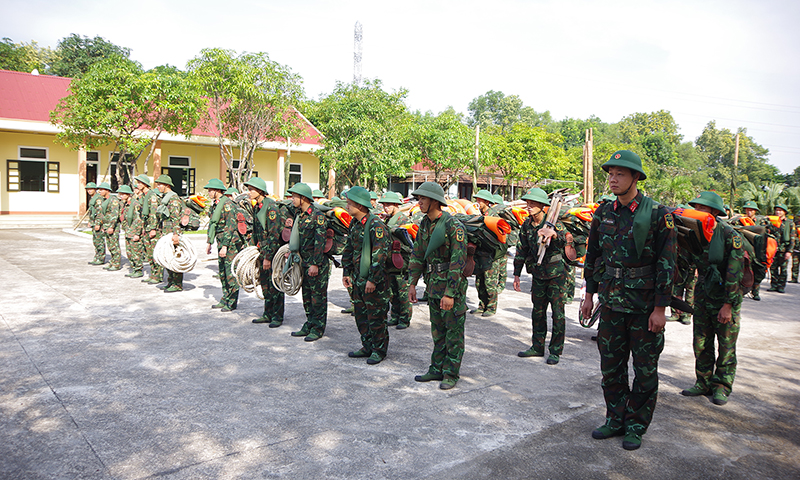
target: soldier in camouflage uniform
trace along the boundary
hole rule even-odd
[[[498,296],[498,290],[497,286],[499,278],[498,259],[505,263],[505,256],[506,250],[502,249],[495,258],[486,258],[486,253],[482,252],[476,253],[475,279],[475,283],[479,299],[479,303],[478,307],[470,311],[471,314],[479,314],[484,317],[488,317],[492,316],[496,313]],[[486,190],[480,190],[475,196],[475,200],[479,207],[482,214],[486,216],[494,216],[491,214],[497,212],[496,206],[496,201],[493,194]]]
[[[229,312],[237,308],[239,292],[239,287],[233,275],[231,268],[234,257],[244,248],[244,240],[239,231],[239,222],[237,218],[237,213],[242,213],[232,200],[224,196],[225,186],[219,179],[212,178],[204,188],[207,190],[209,199],[213,201],[212,211],[207,232],[207,247],[206,254],[210,254],[215,241],[217,245],[219,277],[221,281],[223,295],[219,302],[211,307],[225,312]]]
[[[675,280],[673,284],[673,295],[680,299],[684,299],[690,306],[693,305],[694,293],[696,282],[696,267],[692,264],[691,253],[685,249],[678,247],[676,259],[676,273]],[[671,307],[671,315],[666,319],[669,321],[678,321],[685,325],[691,324],[691,315]]]
[[[293,228],[290,243],[290,251],[299,255],[303,274],[302,285],[303,304],[307,320],[300,330],[291,333],[292,336],[305,336],[304,340],[309,342],[317,340],[323,336],[327,321],[327,291],[330,272],[330,262],[324,253],[326,237],[327,221],[325,216],[313,201],[312,190],[307,184],[297,183],[288,190],[292,195],[292,202],[298,213],[294,219],[287,219],[287,225]]]
[[[161,194],[158,189],[152,188],[149,178],[146,175],[142,174],[134,178],[143,196],[141,201],[142,209],[141,214],[144,231],[143,239],[144,255],[143,262],[149,263],[150,267],[150,273],[148,278],[142,280],[143,283],[156,284],[163,282],[163,267],[157,264],[153,258],[153,250],[158,240],[159,218],[157,210],[161,199]]]
[[[347,353],[349,357],[357,358],[368,357],[367,364],[378,364],[385,358],[388,349],[389,337],[386,321],[389,302],[386,267],[389,256],[390,233],[386,225],[376,216],[371,213],[372,208],[368,191],[357,185],[349,190],[347,203],[348,211],[352,217],[342,257],[343,277],[342,282],[345,287],[352,286],[353,296],[354,314],[362,345],[361,349]]]
[[[751,265],[753,272],[754,282],[750,292],[754,301],[761,301],[759,292],[761,283],[766,276],[767,266],[759,262],[757,257],[751,259]],[[758,215],[760,210],[755,202],[751,200],[745,203],[743,208],[746,216],[757,226],[763,226],[769,232],[772,227],[768,218],[764,216]]]
[[[521,198],[526,201],[530,214],[522,226],[514,260],[514,275],[513,286],[516,291],[520,291],[520,276],[524,265],[532,275],[531,297],[533,305],[531,314],[532,324],[532,345],[528,350],[517,353],[521,357],[542,357],[544,353],[544,344],[547,332],[547,308],[549,304],[552,312],[552,333],[549,348],[550,354],[546,363],[552,365],[558,364],[563,351],[565,336],[565,303],[572,298],[572,292],[568,292],[570,269],[565,260],[563,251],[566,243],[566,228],[559,220],[553,225],[546,221],[544,207],[551,205],[547,195],[541,188],[532,188]],[[541,264],[537,263],[540,238],[548,242]]]
[[[422,375],[415,376],[415,381],[422,382],[441,379],[440,388],[445,390],[453,388],[459,379],[461,362],[464,353],[467,279],[461,274],[466,266],[467,252],[466,229],[460,221],[441,209],[447,204],[442,187],[435,182],[425,182],[411,194],[418,198],[421,212],[425,215],[421,222],[409,265],[410,281],[409,296],[411,303],[416,303],[416,286],[420,277],[424,275],[430,313],[431,331],[434,347],[428,372]]]
[[[269,323],[269,328],[276,328],[282,325],[284,320],[285,294],[274,286],[272,279],[272,260],[283,243],[281,235],[287,216],[281,206],[271,198],[267,197],[267,189],[266,182],[258,177],[253,177],[245,183],[249,191],[250,199],[256,202],[252,241],[259,250],[259,279],[264,299],[264,308],[262,316],[251,321],[256,324]]]
[[[798,223],[793,221],[794,227],[792,231],[793,241],[792,257],[791,276],[790,283],[798,283],[798,277],[800,274],[800,238],[798,234]],[[800,211],[794,215],[793,219],[797,219],[800,223]]]
[[[174,185],[171,178],[167,175],[162,174],[156,181],[156,186],[162,196],[157,208],[157,212],[160,220],[160,231],[161,235],[172,233],[172,241],[174,245],[178,245],[180,241],[179,235],[181,234],[182,228],[180,220],[184,207],[184,203],[177,194],[172,189]],[[182,291],[183,273],[171,271],[167,269],[167,285],[163,292],[168,293]]]
[[[122,206],[120,214],[120,224],[125,232],[126,252],[132,271],[124,276],[134,278],[139,278],[143,276],[142,269],[142,264],[144,253],[142,241],[143,229],[143,223],[141,217],[141,206],[132,189],[128,185],[124,185],[118,189],[118,194]]]
[[[92,261],[88,262],[91,265],[101,265],[105,263],[105,248],[104,233],[101,228],[102,226],[102,219],[100,215],[101,208],[104,198],[97,189],[97,185],[93,182],[89,182],[86,187],[86,191],[91,195],[88,206],[88,225],[92,232],[92,238],[95,251],[95,255]]]
[[[602,167],[609,175],[609,186],[617,201],[602,203],[595,212],[590,231],[585,262],[586,294],[581,314],[588,319],[593,310],[593,294],[598,293],[602,307],[598,330],[598,346],[601,356],[602,386],[607,408],[605,424],[592,431],[592,438],[603,439],[624,434],[623,449],[632,450],[641,447],[641,438],[649,426],[656,403],[658,387],[658,360],[664,344],[665,309],[671,301],[676,251],[676,236],[673,217],[666,209],[638,191],[637,182],[646,178],[640,158],[632,151],[622,150],[614,153]],[[632,356],[635,377],[631,388],[628,382],[628,360]]]
[[[743,293],[740,285],[744,269],[744,251],[742,247],[743,238],[731,226],[720,222],[716,227],[712,238],[701,254],[694,256],[693,263],[698,267],[699,281],[695,292],[693,345],[695,357],[696,382],[694,386],[681,392],[685,396],[713,395],[713,404],[725,405],[731,392],[737,365],[735,345],[739,334]],[[722,199],[715,192],[701,192],[697,198],[689,202],[696,210],[719,216],[725,211]],[[717,337],[719,356],[715,359],[714,337]]]
[[[794,223],[785,216],[788,211],[788,207],[784,204],[777,204],[774,210],[775,215],[779,217],[781,224],[780,228],[771,227],[771,233],[776,239],[778,244],[778,248],[772,264],[770,268],[771,280],[771,287],[768,291],[781,293],[785,293],[785,287],[787,280],[787,263],[791,257],[794,246],[794,240],[795,236],[792,234],[794,229]]]
[[[387,278],[391,309],[391,319],[387,321],[387,326],[394,326],[398,329],[404,329],[410,326],[413,310],[407,294],[409,285],[407,262],[404,261],[401,268],[396,267],[390,262],[387,271]],[[403,225],[411,223],[410,218],[404,213],[399,208],[403,201],[399,193],[389,191],[379,201],[383,206],[387,218],[386,224],[390,232]],[[396,248],[400,240],[391,239],[392,248]],[[399,254],[398,250],[390,253]]]
[[[121,205],[119,200],[115,195],[111,195],[107,184],[103,183],[99,188],[104,200],[101,206],[102,224],[102,228],[104,232],[104,240],[111,257],[109,266],[103,269],[113,271],[117,271],[121,269],[121,252],[119,240],[119,218]]]

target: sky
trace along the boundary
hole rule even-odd
[[[55,48],[59,39],[74,33],[91,38],[98,35],[131,50],[131,57],[148,69],[165,63],[182,68],[205,47],[268,53],[271,59],[286,65],[303,77],[306,96],[314,99],[332,92],[337,82],[353,81],[354,27],[357,20],[363,27],[362,77],[382,80],[385,90],[407,89],[409,109],[437,113],[451,106],[466,115],[470,101],[491,90],[516,95],[538,112],[550,111],[554,119],[597,117],[610,124],[636,112],[671,111],[686,142],[695,140],[710,121],[734,131],[743,126],[754,141],[770,150],[769,162],[788,174],[800,165],[800,129],[800,47],[800,0],[602,0],[367,1],[359,0],[263,0],[191,1],[1,0],[3,13],[0,23],[0,35],[18,43],[34,41]]]

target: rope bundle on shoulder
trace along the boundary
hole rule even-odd
[[[232,261],[231,268],[233,276],[240,287],[248,293],[255,291],[258,298],[264,299],[260,287],[260,278],[258,260],[259,262],[259,252],[257,247],[253,246],[248,246],[239,252]]]
[[[179,235],[179,242],[177,246],[172,244],[173,233],[168,233],[159,239],[154,248],[153,255],[154,261],[168,270],[179,273],[185,273],[191,271],[195,266],[197,259],[197,255],[188,237],[184,235]]]
[[[279,248],[272,261],[272,282],[276,289],[283,292],[288,295],[295,295],[301,289],[303,276],[301,266],[301,260],[299,254],[291,251],[288,244]],[[289,254],[287,260],[287,253]]]

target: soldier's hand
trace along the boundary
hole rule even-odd
[[[731,323],[732,319],[732,305],[729,303],[724,303],[718,314],[718,318],[717,319],[720,323],[725,324]]]
[[[410,302],[415,304],[417,302],[416,285],[410,285],[408,294]]]
[[[375,291],[376,285],[370,281],[367,281],[365,289],[365,293],[371,293]]]
[[[650,314],[649,319],[649,331],[655,333],[659,333],[663,331],[666,324],[666,318],[665,311],[666,307],[655,307],[654,311]]]
[[[140,236],[138,235],[134,235],[133,239],[131,239],[135,242],[138,242],[140,240]]]
[[[454,304],[454,300],[453,297],[445,296],[441,298],[440,304],[440,308],[445,311],[448,311],[452,309]]]
[[[175,245],[178,245],[180,240],[179,234],[173,233],[172,239],[172,243]]]
[[[94,227],[95,232],[96,231],[100,231],[100,228],[102,228],[98,225]]]
[[[316,277],[319,273],[318,266],[314,265],[310,265],[308,269],[308,275],[311,277]]]
[[[785,255],[785,259],[786,261],[790,260],[792,256],[791,252],[786,252]]]
[[[344,276],[342,279],[343,286],[346,288],[350,288],[352,284],[349,276]]]
[[[151,239],[155,237],[156,236],[156,232],[155,230],[151,230],[148,235]]]
[[[212,245],[213,244],[208,244],[207,246],[206,253],[207,255],[211,253]]]
[[[522,291],[521,290],[520,285],[520,277],[518,276],[514,276],[513,285],[514,290],[518,292]]]
[[[271,261],[267,259],[264,259],[263,264],[263,266],[262,264],[264,270],[269,270],[271,267]]]
[[[582,318],[587,319],[591,317],[594,306],[593,305],[593,297],[594,295],[587,292],[581,306],[581,312]]]
[[[545,228],[541,228],[538,232],[538,236],[543,238],[543,240],[547,242],[549,244],[550,239],[557,236],[557,232],[552,228],[548,227],[543,227]]]
[[[114,233],[114,229],[112,228],[108,228],[106,232],[106,233],[110,235]]]
[[[228,247],[224,246],[219,250],[218,254],[220,258],[225,258],[227,254],[227,248]]]
[[[293,218],[287,218],[285,222],[285,225],[288,227],[292,227],[293,225]]]

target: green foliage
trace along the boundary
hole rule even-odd
[[[460,173],[474,170],[474,147],[475,133],[471,128],[461,122],[459,117],[450,111],[446,111],[434,116],[430,111],[423,115],[418,114],[414,115],[414,121],[408,123],[404,131],[403,147],[414,164],[420,162],[435,173],[433,181],[444,184],[445,188],[457,180]],[[440,178],[445,171],[449,174],[447,179]]]
[[[94,64],[110,57],[122,57],[127,59],[130,54],[130,49],[118,46],[99,36],[93,38],[83,37],[73,33],[59,41],[56,51],[58,57],[53,64],[49,74],[65,77],[80,78],[87,74]]]
[[[33,70],[37,70],[40,74],[45,74],[49,73],[50,67],[57,58],[57,54],[49,48],[40,48],[35,41],[28,44],[14,44],[10,38],[3,38],[0,44],[0,69],[31,73]]]
[[[665,141],[672,145],[676,146],[681,142],[682,136],[677,133],[679,128],[670,112],[661,109],[660,111],[651,113],[637,113],[624,117],[619,123],[619,129],[622,142],[633,144],[641,143],[644,137],[656,134],[663,134]]]
[[[512,126],[506,134],[497,139],[500,148],[496,149],[496,156],[493,163],[498,171],[507,179],[522,182],[524,186],[535,184],[543,179],[578,180],[583,167],[580,162],[573,161],[560,146],[563,144],[563,138],[558,134],[550,133],[541,128],[518,123]]]
[[[470,114],[468,124],[473,127],[480,123],[481,129],[493,133],[504,133],[517,123],[521,123],[530,126],[546,127],[553,122],[550,112],[538,113],[531,107],[525,107],[520,97],[516,95],[506,95],[499,91],[490,91],[485,94],[475,98],[470,103],[468,107]]]
[[[786,201],[784,194],[785,185],[778,183],[769,183],[765,185],[758,185],[751,182],[743,182],[737,186],[737,195],[735,207],[742,212],[742,207],[745,202],[751,200],[755,201],[762,215],[772,215],[776,204]]]

